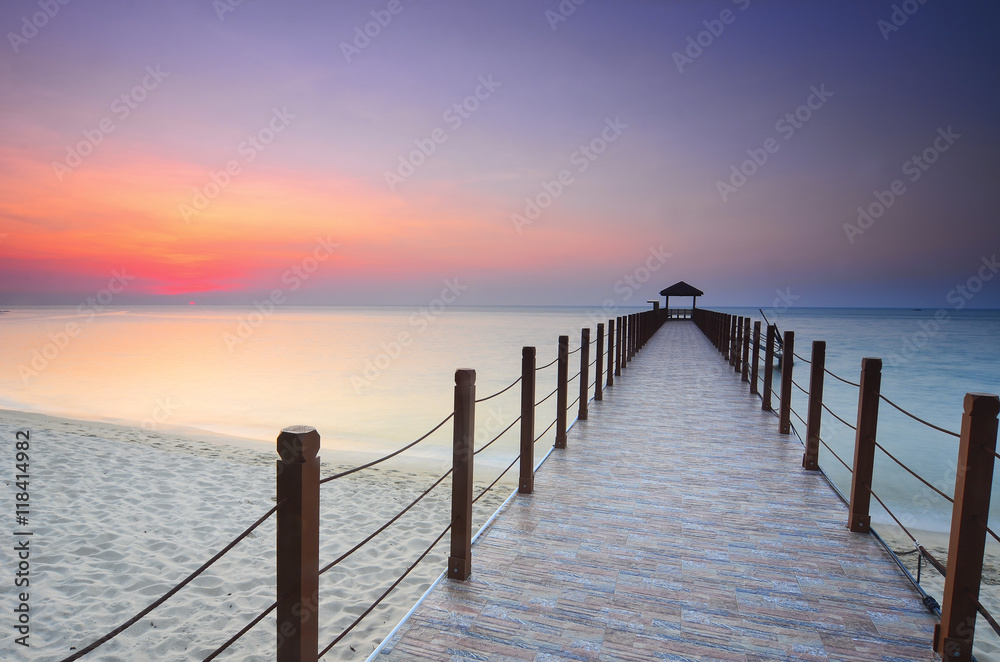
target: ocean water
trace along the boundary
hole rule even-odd
[[[451,411],[455,368],[476,368],[478,397],[496,392],[519,377],[521,346],[537,346],[539,367],[555,358],[558,335],[569,334],[571,350],[579,346],[581,326],[594,327],[609,316],[597,307],[507,308],[431,307],[283,308],[265,313],[241,307],[134,307],[94,311],[52,307],[22,307],[0,314],[0,407],[133,426],[144,431],[197,430],[272,443],[282,426],[308,424],[321,431],[325,458],[390,451],[428,431]],[[845,309],[809,309],[764,310],[781,331],[795,331],[797,353],[808,359],[812,340],[827,341],[827,369],[857,382],[863,356],[883,358],[882,393],[904,408],[943,428],[959,431],[965,392],[1000,393],[1000,311]],[[946,493],[953,491],[958,440],[915,423],[882,402],[877,440],[904,462]],[[914,528],[945,531],[950,520],[950,505],[878,453],[874,490]],[[477,443],[485,443],[519,415],[519,389],[515,388],[477,408]],[[827,377],[824,402],[848,422],[856,423],[857,389]],[[822,438],[847,462],[853,458],[854,433],[824,411]],[[415,455],[444,464],[450,456],[450,426],[445,426],[413,451]],[[479,459],[503,466],[516,454],[516,426]],[[819,462],[845,494],[851,485],[848,473],[822,448]],[[538,399],[555,387],[555,367],[539,374]],[[540,431],[554,416],[554,397],[536,414]],[[797,360],[792,367],[796,382],[808,388],[808,365]],[[792,407],[805,418],[806,397],[795,389]],[[719,309],[760,319],[758,309]],[[992,502],[995,517],[1000,517],[1000,496]],[[644,310],[621,308],[614,315]],[[804,426],[793,417],[796,428],[804,436]]]
[[[883,359],[881,394],[920,418],[952,432],[960,432],[965,393],[1000,393],[1000,311],[988,310],[920,309],[789,309],[782,311],[762,310],[781,332],[794,331],[795,353],[809,360],[813,341],[826,341],[826,368],[849,381],[859,383],[862,357],[875,357]],[[876,440],[902,462],[946,494],[954,494],[958,439],[924,426],[881,401]],[[876,451],[873,489],[909,528],[947,532],[951,518],[951,505],[907,473],[881,451]],[[852,426],[857,424],[858,390],[827,375],[824,381],[824,403]],[[849,465],[853,460],[855,433],[824,410],[820,437]],[[849,494],[851,478],[846,469],[821,445],[819,463],[843,494]],[[808,390],[810,366],[796,358],[792,367],[794,381]],[[991,522],[994,529],[1000,526],[1000,471],[995,475]],[[806,419],[807,396],[793,386],[792,408]],[[762,319],[757,308],[727,308],[720,311]],[[873,500],[872,515],[876,522],[891,522]],[[792,423],[804,439],[805,425],[793,415]],[[778,392],[780,375],[775,374],[774,390]]]

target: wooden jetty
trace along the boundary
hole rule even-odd
[[[444,581],[436,587],[384,647],[378,660],[697,660],[938,660],[931,646],[936,620],[875,538],[847,530],[847,510],[820,473],[802,468],[803,446],[793,437],[779,434],[773,413],[761,411],[760,403],[692,321],[671,321],[643,347],[644,360],[629,365],[627,378],[615,382],[613,398],[591,403],[591,417],[572,428],[565,449],[556,449],[535,475],[533,494],[516,496],[474,546],[471,577],[466,581]]]

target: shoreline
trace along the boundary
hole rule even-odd
[[[59,660],[121,624],[194,570],[274,505],[274,449],[267,444],[236,445],[122,426],[0,410],[0,433],[6,453],[13,457],[16,430],[31,432],[31,570],[31,647],[37,660]],[[91,655],[110,661],[200,660],[274,601],[274,520],[273,516],[209,569],[143,619]],[[451,493],[447,480],[389,529],[321,578],[320,645],[325,646],[376,599],[448,524]],[[320,565],[335,559],[398,512],[441,475],[412,465],[402,456],[377,467],[322,486]],[[446,567],[447,535],[398,588],[323,659],[364,660]],[[234,660],[273,660],[274,620],[267,617],[228,651]],[[475,505],[474,527],[482,525],[516,486],[516,474],[510,475]],[[482,490],[496,475],[485,472],[475,487]],[[323,476],[340,468],[324,461]],[[4,476],[4,482],[13,490],[13,476]]]

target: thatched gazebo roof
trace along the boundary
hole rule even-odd
[[[690,296],[694,297],[703,296],[704,292],[683,281],[680,281],[660,291],[660,295],[665,297],[678,296]]]

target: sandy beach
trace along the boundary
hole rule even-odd
[[[5,411],[0,412],[2,446],[13,465],[17,430],[30,430],[30,512],[27,530],[31,531],[30,649],[10,645],[24,659],[58,661],[119,625],[172,587],[274,505],[274,454],[271,444],[248,441],[240,445],[119,426]],[[141,621],[83,659],[127,662],[151,660],[201,660],[274,601],[274,521],[272,517],[210,569]],[[391,583],[448,524],[451,485],[446,482],[371,544],[321,577],[320,647],[327,645]],[[333,560],[405,506],[444,471],[408,466],[404,457],[322,486],[321,565]],[[326,660],[364,660],[444,569],[448,536],[362,624],[325,656]],[[266,618],[218,659],[273,660],[274,617]],[[475,527],[484,523],[514,488],[513,478],[502,482],[476,505]],[[14,479],[12,466],[2,480],[13,504]],[[17,554],[5,544],[4,567],[15,567]],[[14,586],[4,583],[4,604],[12,604]],[[324,463],[321,476],[330,475],[343,466]],[[484,468],[483,479],[487,484],[497,473]]]
[[[983,579],[980,590],[980,601],[995,619],[1000,617],[1000,548],[988,538],[983,571]],[[1000,662],[1000,639],[981,615],[977,618],[974,653],[979,662]],[[911,530],[915,537],[938,561],[948,566],[948,534],[923,530]],[[872,525],[895,552],[907,552],[915,548],[913,543],[898,526],[883,524]],[[922,562],[920,584],[926,592],[940,602],[943,594],[944,578],[926,560]],[[899,557],[913,577],[917,577],[917,554],[908,554]]]

